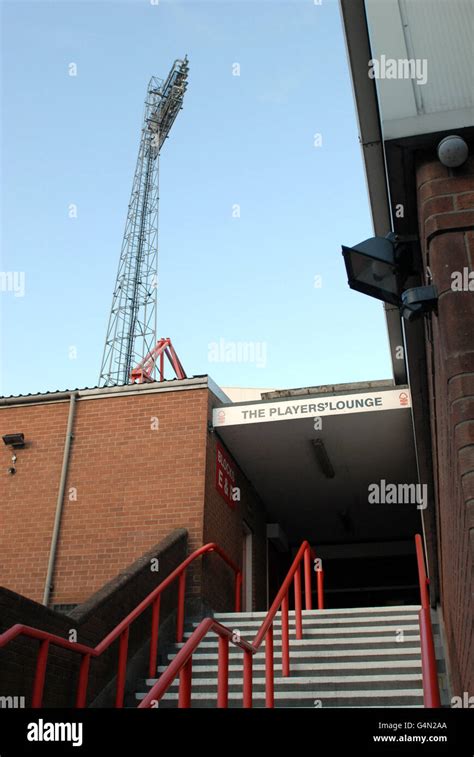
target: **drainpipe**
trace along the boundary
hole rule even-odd
[[[55,564],[58,541],[62,515],[64,496],[68,470],[70,451],[73,435],[72,431],[74,422],[77,392],[71,392],[70,397],[69,412],[67,426],[63,458],[56,508],[47,573],[44,590],[43,605],[48,606],[51,590]]]

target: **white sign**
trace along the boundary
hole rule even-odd
[[[345,395],[321,396],[309,398],[247,404],[223,406],[213,410],[213,426],[217,427],[317,417],[389,410],[411,407],[410,393],[408,389],[398,389],[379,392],[364,393]]]

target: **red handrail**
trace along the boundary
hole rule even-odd
[[[240,637],[236,639],[233,630],[211,618],[203,619],[140,704],[139,708],[153,707],[161,698],[179,673],[180,679],[178,701],[178,707],[190,708],[191,696],[192,657],[196,649],[207,634],[212,631],[218,635],[218,684],[217,707],[228,708],[228,664],[229,658],[228,647],[229,641],[243,650],[243,708],[252,708],[252,667],[253,657],[265,638],[266,698],[266,707],[273,708],[274,700],[273,622],[277,611],[282,608],[281,624],[282,628],[282,676],[289,676],[289,634],[288,611],[290,585],[293,581],[295,593],[295,622],[297,639],[302,639],[301,572],[301,562],[304,561],[305,597],[306,609],[311,609],[311,563],[314,553],[308,542],[304,540],[277,595],[252,642]],[[323,604],[322,590],[323,584],[322,570],[317,570],[318,609],[322,609]]]
[[[206,553],[215,552],[231,567],[235,574],[235,611],[239,612],[241,608],[242,573],[238,567],[216,543],[209,543],[194,551],[132,611],[95,647],[73,642],[51,633],[21,624],[16,624],[0,635],[0,648],[21,635],[40,640],[32,697],[32,707],[41,707],[42,703],[49,649],[50,645],[64,648],[81,655],[81,660],[76,697],[76,708],[84,708],[86,704],[90,659],[101,656],[118,637],[119,647],[115,707],[122,707],[124,699],[129,631],[131,624],[152,604],[152,622],[149,661],[149,675],[155,675],[158,650],[158,635],[161,594],[175,579],[179,578],[179,590],[177,614],[177,628],[176,637],[178,642],[182,641],[184,628],[184,609],[186,570],[194,560]]]
[[[421,608],[419,614],[422,672],[422,676],[425,708],[436,708],[441,707],[435,652],[432,628],[428,586],[429,582],[426,572],[422,539],[420,534],[415,534],[415,540],[421,600]]]

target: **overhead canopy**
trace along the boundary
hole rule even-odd
[[[292,544],[298,544],[304,537],[315,543],[337,544],[411,539],[419,524],[420,511],[416,502],[408,503],[408,499],[419,496],[422,490],[418,487],[411,418],[409,389],[388,384],[381,386],[356,384],[354,389],[328,392],[326,387],[274,393],[278,398],[223,406],[214,410],[213,427],[265,503],[268,521],[279,522]],[[321,439],[328,463],[323,462],[313,443]],[[369,502],[369,495],[375,500],[378,494],[390,502]],[[392,504],[394,488],[388,485],[396,485],[398,504]]]

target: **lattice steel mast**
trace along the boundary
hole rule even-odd
[[[139,151],[133,183],[107,332],[99,380],[99,385],[105,386],[129,383],[131,369],[152,351],[157,341],[156,317],[157,303],[158,219],[159,156],[161,148],[183,103],[189,67],[187,58],[175,61],[166,80],[152,77],[148,86]]]

